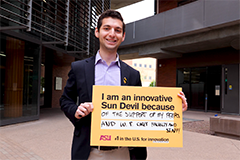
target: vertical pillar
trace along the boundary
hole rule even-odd
[[[52,75],[53,77],[53,61],[54,57],[53,53],[54,51],[50,49],[46,48],[45,51],[45,84],[44,101],[44,107],[49,108],[53,107],[51,106],[52,102],[52,97],[53,79]]]
[[[88,38],[87,51],[87,55],[90,55],[90,47],[91,39],[90,41],[91,37],[91,19],[92,21],[91,14],[92,10],[91,9],[91,0],[89,0],[89,5],[88,20]]]
[[[69,12],[70,4],[70,0],[67,0],[66,3],[66,8],[65,12],[66,10],[65,17],[66,17],[65,20],[66,21],[65,26],[65,38],[64,45],[67,46],[68,46],[68,42],[69,30]]]
[[[27,19],[28,19],[27,26],[28,26],[27,31],[31,31],[31,27],[32,15],[32,0],[29,0],[28,3],[28,9],[27,10],[28,14]]]
[[[23,91],[23,86],[24,70],[23,72],[24,64],[24,58],[25,42],[14,38],[7,37],[6,48],[6,63],[5,82],[4,103],[4,117],[21,117],[22,115]]]

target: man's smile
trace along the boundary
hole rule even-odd
[[[107,38],[105,39],[109,42],[117,42],[117,40],[111,39],[107,39]]]

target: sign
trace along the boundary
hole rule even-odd
[[[91,130],[91,140],[90,145],[95,146],[134,146],[157,147],[182,147],[183,143],[182,130],[182,100],[177,95],[181,90],[181,88],[153,87],[141,87],[119,86],[93,86],[93,103],[94,109],[92,113]]]
[[[55,90],[62,90],[62,78],[60,77],[55,77]]]
[[[220,85],[215,85],[215,96],[220,96]]]

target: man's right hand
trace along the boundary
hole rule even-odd
[[[92,103],[90,102],[84,102],[86,103],[81,103],[78,107],[75,113],[75,118],[80,119],[83,117],[87,116],[89,114],[93,111],[93,107],[94,108]]]

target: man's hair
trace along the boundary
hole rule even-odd
[[[100,27],[102,26],[102,22],[104,18],[108,18],[110,17],[114,19],[118,19],[122,21],[123,26],[122,30],[123,28],[123,33],[125,33],[125,24],[121,15],[118,11],[113,10],[109,9],[102,13],[98,20],[97,27],[98,31],[100,31]]]

